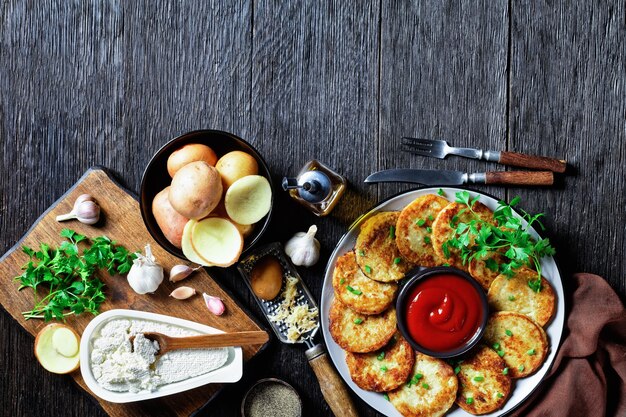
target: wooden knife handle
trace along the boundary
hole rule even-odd
[[[184,337],[176,337],[168,338],[167,342],[169,350],[185,348],[209,348],[218,347],[245,346],[266,343],[269,339],[269,335],[264,331],[247,331],[227,333],[220,333],[194,336]]]
[[[549,186],[554,184],[554,173],[551,171],[496,171],[494,172],[486,172],[485,177],[485,184],[519,185],[534,185]]]
[[[554,172],[561,173],[565,172],[567,165],[566,161],[548,157],[536,156],[513,152],[501,151],[499,160],[498,162],[505,165],[529,168],[535,169],[548,170]]]
[[[322,345],[317,345],[306,352],[310,364],[318,380],[321,391],[327,403],[336,417],[358,417],[358,413],[346,386],[330,361],[328,355]]]

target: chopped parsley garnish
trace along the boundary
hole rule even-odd
[[[347,284],[346,288],[348,291],[355,295],[362,295],[362,291],[354,288],[348,285]]]
[[[509,203],[500,201],[493,215],[493,222],[487,221],[473,209],[480,196],[471,197],[468,191],[457,192],[455,202],[467,206],[460,212],[468,214],[469,220],[460,223],[458,216],[454,216],[450,222],[450,227],[454,229],[454,236],[445,242],[443,247],[444,255],[449,258],[446,249],[453,248],[459,253],[462,263],[466,265],[472,260],[476,258],[482,259],[494,252],[501,254],[504,261],[499,265],[487,260],[485,265],[494,272],[498,271],[509,277],[515,276],[515,270],[523,266],[527,266],[537,271],[537,278],[528,281],[528,286],[536,292],[541,291],[541,259],[546,256],[553,256],[555,252],[548,239],[535,240],[527,231],[531,226],[537,225],[543,230],[543,226],[539,219],[544,215],[540,213],[532,216],[521,209],[523,219],[514,216],[513,209],[520,201],[520,197],[516,197]],[[522,224],[525,219],[527,225]]]

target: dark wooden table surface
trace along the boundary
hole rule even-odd
[[[531,212],[545,212],[546,233],[558,249],[557,257],[566,286],[570,274],[579,271],[601,274],[624,299],[626,292],[626,180],[623,169],[626,159],[626,14],[624,1],[561,2],[557,1],[306,1],[49,1],[1,1],[0,6],[0,130],[1,167],[0,254],[12,247],[42,212],[95,163],[110,168],[121,183],[131,190],[138,190],[142,172],[152,154],[169,139],[192,129],[211,128],[233,132],[251,142],[267,159],[276,185],[285,174],[293,175],[309,159],[318,158],[344,174],[350,182],[349,192],[331,216],[319,220],[281,194],[277,197],[276,214],[264,241],[284,240],[316,222],[323,249],[320,263],[301,273],[315,296],[320,296],[326,259],[350,223],[376,202],[409,186],[364,186],[365,175],[382,168],[409,167],[479,171],[499,168],[492,164],[456,158],[441,161],[399,153],[399,138],[404,135],[446,139],[456,145],[527,152],[568,159],[572,169],[555,188],[544,189],[488,188],[489,193],[501,198],[523,197],[521,206]],[[4,312],[0,314],[0,415],[98,416],[105,413],[67,378],[49,374],[33,362],[33,339]],[[291,382],[302,395],[307,416],[330,415],[301,349],[274,344],[246,369],[243,380],[227,388],[201,415],[235,416],[244,391],[258,378],[276,376]],[[260,314],[234,270],[218,272],[218,280],[260,319]],[[379,415],[359,399],[355,400],[363,416]]]

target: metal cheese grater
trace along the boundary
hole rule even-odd
[[[308,304],[309,308],[319,308],[301,278],[296,269],[285,254],[282,246],[278,241],[256,249],[246,258],[239,263],[237,267],[244,280],[279,340],[284,343],[293,344],[303,344],[307,345],[306,356],[317,377],[323,395],[335,415],[339,416],[356,417],[358,414],[346,388],[330,361],[324,345],[320,343],[316,344],[313,339],[319,329],[319,314],[317,321],[317,327],[305,333],[296,341],[290,341],[287,337],[287,325],[276,323],[270,320],[269,316],[274,314],[284,299],[281,292],[274,300],[267,301],[257,297],[252,290],[250,275],[255,264],[266,256],[274,256],[279,262],[283,269],[283,288],[286,281],[286,276],[290,275],[298,279],[296,286],[297,293],[296,300],[297,305]]]
[[[313,338],[319,329],[319,317],[318,320],[318,325],[312,330],[302,335],[298,341],[290,341],[287,337],[287,326],[283,323],[279,324],[270,320],[269,316],[275,314],[280,305],[283,301],[282,292],[274,299],[269,301],[264,300],[256,296],[252,290],[250,275],[253,268],[256,263],[267,255],[273,256],[278,260],[283,270],[283,288],[286,282],[286,276],[290,275],[298,279],[296,286],[297,291],[296,302],[297,305],[308,304],[309,308],[318,308],[312,296],[306,287],[297,271],[285,254],[280,243],[276,242],[257,249],[255,252],[239,263],[237,267],[245,282],[247,284],[259,306],[266,317],[277,337],[282,343],[298,344],[305,343],[309,349],[314,346]]]

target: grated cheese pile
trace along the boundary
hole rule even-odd
[[[269,316],[270,321],[279,324],[285,324],[287,327],[287,339],[292,342],[296,342],[300,339],[301,335],[316,328],[317,327],[318,313],[317,308],[310,308],[308,303],[305,301],[299,305],[296,304],[298,278],[291,276],[287,276],[285,287],[281,295],[283,299],[275,313]]]

